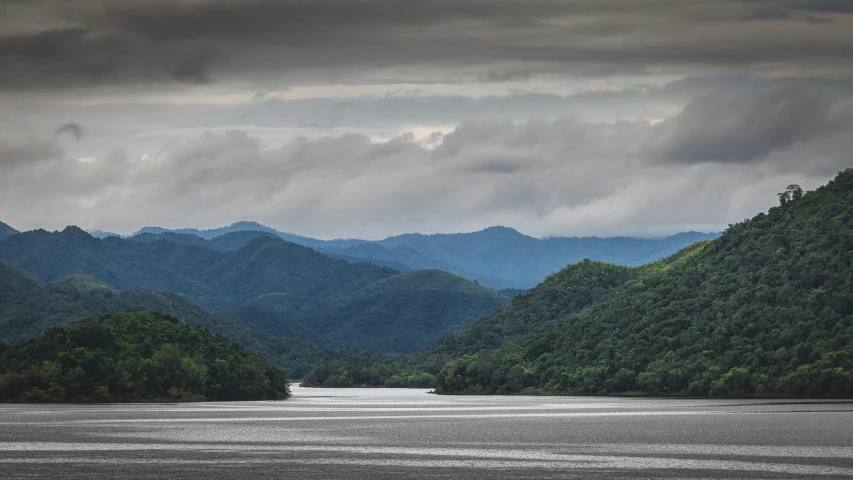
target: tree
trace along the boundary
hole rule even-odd
[[[777,194],[779,198],[781,206],[784,206],[790,202],[798,200],[803,196],[804,192],[802,188],[799,185],[793,184],[788,186],[784,192]]]

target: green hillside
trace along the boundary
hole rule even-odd
[[[223,314],[230,319],[260,331],[326,345],[343,345],[396,354],[409,354],[427,347],[447,333],[467,325],[480,317],[509,302],[508,297],[452,274],[433,270],[423,270],[391,276],[373,283],[353,293],[334,297],[322,302],[307,302],[293,295],[277,294],[265,295],[237,305]]]
[[[311,367],[324,360],[341,359],[378,360],[383,356],[359,351],[322,348],[311,343],[265,334],[206,311],[182,297],[171,292],[141,291],[120,292],[91,277],[77,275],[44,285],[21,270],[0,260],[0,286],[4,287],[0,292],[0,339],[13,342],[33,337],[54,326],[68,326],[73,322],[96,314],[129,308],[160,312],[174,316],[191,325],[205,327],[213,332],[222,334],[244,346],[251,351],[261,354],[286,370],[289,375],[299,378],[309,371]]]
[[[827,185],[805,195],[792,186],[782,197],[782,205],[729,228],[722,236],[660,268],[647,268],[613,296],[565,319],[540,334],[522,337],[490,352],[464,356],[449,362],[438,375],[438,393],[524,393],[547,392],[575,394],[633,393],[650,395],[743,396],[853,396],[853,170],[847,170]],[[547,308],[556,302],[550,301],[535,308]]]
[[[204,329],[189,327],[172,316],[136,311],[122,311],[92,317],[73,323],[70,328],[53,327],[40,336],[11,345],[0,342],[0,402],[105,402],[251,400],[284,399],[291,396],[284,372],[259,355],[247,353],[241,346]]]
[[[0,259],[0,304],[14,297],[32,292],[40,287],[40,282],[36,279],[21,269]]]
[[[85,308],[50,307],[46,313],[44,305],[60,305],[63,301],[31,300],[26,308],[15,311],[14,318],[32,317],[26,335],[34,335],[57,322],[55,317],[68,321],[90,314],[128,307],[128,291],[171,291],[231,322],[292,341],[301,358],[316,360],[313,364],[292,358],[279,362],[297,376],[322,359],[355,358],[387,358],[383,355],[364,355],[364,350],[399,356],[423,349],[447,333],[468,324],[510,301],[506,296],[449,273],[434,271],[400,272],[367,263],[352,264],[260,232],[238,232],[225,235],[224,243],[249,241],[236,251],[217,251],[198,242],[216,242],[184,233],[142,233],[134,240],[111,237],[99,240],[73,226],[61,232],[32,231],[0,242],[0,258],[5,258],[44,281],[53,282],[77,275],[88,275],[124,293],[111,292],[106,300],[88,296]],[[59,286],[52,286],[41,294],[57,296]],[[304,342],[321,345],[306,350]],[[5,331],[17,335],[10,327]]]
[[[504,343],[516,341],[521,336],[544,331],[550,326],[594,303],[607,298],[637,274],[640,270],[586,260],[569,266],[547,278],[544,282],[525,293],[515,297],[510,304],[457,331],[440,338],[435,344],[424,350],[392,364],[359,365],[351,362],[331,361],[318,365],[303,381],[302,385],[336,387],[368,385],[373,386],[406,386],[435,387],[435,376],[448,361],[466,354],[474,354],[498,348]]]

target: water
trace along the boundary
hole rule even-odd
[[[294,387],[294,398],[285,402],[266,402],[142,405],[1,405],[0,413],[0,478],[43,478],[320,478],[324,479],[471,478],[475,479],[618,478],[853,478],[853,402],[807,402],[732,400],[681,400],[562,397],[451,397],[428,395],[426,391],[389,389],[306,389]]]

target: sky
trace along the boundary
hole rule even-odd
[[[845,0],[375,0],[0,0],[0,220],[20,229],[79,227],[127,234],[145,226],[210,228],[250,219],[282,230],[321,238],[380,238],[406,232],[465,232],[502,224],[534,236],[661,236],[689,230],[717,231],[777,204],[776,194],[792,183],[813,190],[853,163],[853,2]]]

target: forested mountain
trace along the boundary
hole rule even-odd
[[[77,275],[44,285],[20,269],[0,259],[0,340],[14,342],[33,337],[54,326],[68,326],[74,321],[97,314],[129,308],[160,312],[174,316],[188,324],[207,328],[212,332],[221,334],[266,357],[295,377],[301,377],[317,363],[325,360],[342,359],[378,360],[383,356],[361,351],[322,348],[310,343],[265,334],[206,311],[180,296],[170,292],[140,291],[120,292],[91,277]]]
[[[268,294],[236,305],[224,312],[225,316],[260,331],[330,346],[344,345],[397,354],[409,354],[427,347],[447,333],[460,328],[508,303],[509,297],[449,273],[433,270],[422,270],[387,277],[354,292],[309,303],[287,294]]]
[[[525,293],[516,296],[510,304],[453,333],[440,338],[433,346],[391,364],[362,365],[354,362],[334,360],[318,365],[303,381],[303,385],[337,387],[365,385],[378,386],[392,386],[433,387],[436,381],[435,377],[448,361],[464,355],[475,354],[495,349],[506,343],[513,342],[525,336],[543,332],[558,322],[594,303],[606,299],[638,274],[640,269],[584,260],[550,276],[542,283]]]
[[[0,221],[0,242],[7,238],[20,232],[10,226]]]
[[[47,330],[43,335],[10,345],[0,341],[0,402],[102,402],[252,400],[283,399],[291,396],[283,371],[259,355],[247,353],[240,345],[202,329],[190,327],[167,315],[134,311],[121,311],[88,318],[72,324],[70,328],[56,327]]]
[[[165,232],[161,233],[142,233],[127,238],[127,240],[143,243],[166,242],[172,242],[181,245],[190,245],[210,248],[218,251],[225,252],[235,251],[242,248],[252,241],[260,237],[275,238],[280,238],[276,235],[261,231],[237,231],[223,234],[219,236],[208,239],[203,238],[194,234],[184,233]]]
[[[524,235],[511,228],[493,227],[479,232],[460,234],[430,235],[410,234],[389,238],[378,243],[392,250],[403,246],[416,252],[421,259],[427,260],[420,268],[427,268],[432,261],[447,267],[438,267],[460,275],[475,279],[492,288],[532,288],[548,276],[569,264],[588,259],[623,265],[636,266],[659,260],[695,242],[714,238],[719,235],[690,232],[660,239],[621,237],[598,238],[558,237],[539,239]]]
[[[313,248],[318,247],[326,247],[343,248],[352,245],[364,243],[366,241],[357,239],[349,240],[345,239],[333,240],[321,240],[285,232],[281,232],[270,227],[255,222],[245,221],[241,221],[226,227],[202,230],[193,228],[175,229],[167,229],[159,227],[145,227],[132,234],[131,237],[143,234],[156,234],[171,233],[191,235],[197,236],[209,240],[231,233],[242,232],[259,232],[271,234],[279,237],[287,241],[295,243]]]
[[[59,232],[34,231],[20,234],[0,243],[0,258],[6,258],[46,282],[56,282],[30,295],[26,306],[12,312],[7,305],[0,304],[7,318],[26,319],[23,324],[33,326],[13,339],[35,334],[61,320],[66,322],[93,313],[128,307],[148,308],[138,295],[152,296],[155,292],[140,293],[136,291],[174,292],[214,313],[230,324],[241,324],[291,342],[292,352],[269,340],[239,338],[249,347],[263,352],[298,376],[321,360],[340,358],[385,358],[381,355],[366,355],[364,350],[400,356],[423,349],[448,332],[461,327],[509,302],[509,297],[445,272],[428,271],[403,273],[370,264],[353,264],[325,256],[311,249],[258,232],[234,232],[208,241],[188,234],[140,234],[141,240],[115,238],[96,239],[74,226]],[[216,251],[197,242],[229,244],[252,238],[247,244],[235,251]],[[75,294],[85,291],[86,304],[81,307],[69,302],[67,284]],[[44,312],[41,305],[50,305],[57,313]],[[99,300],[90,293],[108,291]],[[150,309],[160,309],[155,301]],[[87,288],[96,282],[99,288]]]
[[[782,204],[747,221],[731,226],[720,238],[692,250],[671,264],[641,272],[616,294],[556,324],[543,333],[520,339],[491,352],[461,357],[448,363],[437,377],[439,393],[505,393],[542,391],[578,394],[626,393],[730,396],[751,395],[853,396],[853,170],[846,170],[827,185],[805,195],[794,185],[781,195]]]
[[[239,250],[231,252],[218,252],[209,248],[164,241],[146,243],[111,237],[99,240],[76,227],[69,227],[61,232],[32,231],[13,236],[0,243],[0,256],[46,282],[57,280],[75,274],[90,275],[120,290],[154,290],[175,292],[206,308],[213,309],[221,308],[237,300],[244,300],[268,293],[287,293],[312,297],[342,294],[356,290],[382,278],[396,274],[395,270],[364,264],[353,264],[324,256],[308,248],[270,237],[256,238]]]
[[[239,222],[227,227],[209,230],[184,229],[168,230],[156,227],[144,227],[131,238],[147,241],[169,238],[179,243],[202,245],[201,241],[207,239],[214,243],[220,236],[245,231],[279,236],[285,240],[312,248],[329,256],[353,263],[371,263],[401,271],[429,269],[443,270],[478,282],[492,289],[525,289],[533,287],[551,274],[570,264],[589,259],[630,266],[636,266],[659,260],[695,242],[719,237],[716,233],[687,232],[664,238],[601,237],[553,237],[540,239],[524,235],[511,228],[493,227],[477,232],[453,234],[406,234],[375,241],[352,239],[322,240],[281,232],[254,222]],[[211,249],[231,250],[210,244]],[[196,238],[181,237],[189,234]]]
[[[522,393],[686,395],[705,396],[853,396],[853,170],[847,170],[823,188],[804,194],[794,185],[781,195],[781,205],[729,229],[718,239],[696,244],[665,260],[634,269],[590,262],[569,266],[530,291],[515,298],[511,304],[442,339],[435,346],[395,363],[368,365],[338,361],[322,363],[305,378],[305,385],[349,386],[360,385],[437,386],[437,393]],[[447,359],[437,376],[432,376]]]

